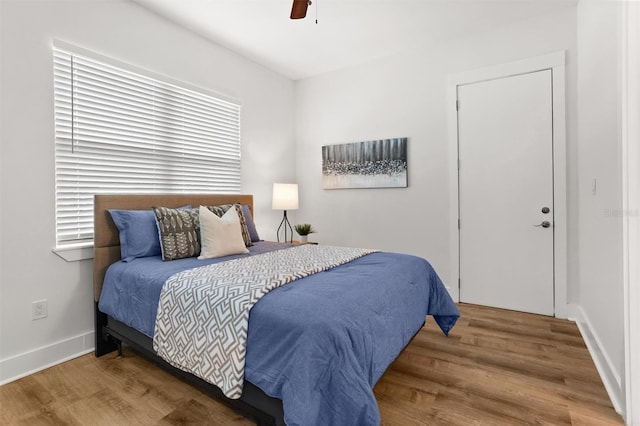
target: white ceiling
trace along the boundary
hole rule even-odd
[[[277,72],[296,80],[351,66],[418,46],[425,46],[447,39],[552,12],[561,8],[575,6],[577,0],[313,0],[305,19],[289,20],[292,0],[133,0],[139,4],[205,37]]]

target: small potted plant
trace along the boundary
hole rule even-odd
[[[296,232],[300,235],[300,241],[305,244],[308,240],[308,235],[312,233],[316,232],[313,228],[311,224],[298,224],[294,227]]]

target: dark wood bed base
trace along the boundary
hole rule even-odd
[[[153,348],[152,339],[136,330],[110,317],[98,309],[98,302],[106,269],[111,264],[120,259],[120,248],[118,231],[107,209],[147,209],[154,206],[177,207],[185,205],[216,205],[232,203],[248,204],[253,212],[253,195],[227,195],[223,194],[203,195],[174,194],[170,195],[96,195],[94,201],[94,226],[95,230],[94,241],[94,298],[95,320],[95,356],[99,357],[116,350],[121,351],[122,342],[128,344],[134,351],[223,402],[246,417],[253,419],[259,425],[269,425],[284,426],[282,400],[266,395],[261,389],[245,380],[242,398],[235,400],[225,397],[219,388],[193,375],[173,367],[156,354]]]
[[[95,353],[97,357],[107,354],[116,350],[120,352],[122,343],[126,344],[135,352],[170,372],[190,384],[198,388],[224,403],[244,416],[253,419],[259,426],[284,426],[282,400],[266,395],[261,389],[245,380],[242,397],[236,401],[225,397],[219,388],[193,375],[173,367],[156,354],[153,348],[152,339],[132,328],[100,312],[96,301],[95,305],[96,323],[101,325],[96,328],[96,346]]]

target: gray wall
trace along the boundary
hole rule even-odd
[[[52,252],[55,244],[54,225],[54,167],[52,41],[58,39],[153,72],[238,99],[242,106],[242,191],[256,194],[256,220],[263,238],[274,238],[279,215],[270,208],[271,182],[294,180],[294,176],[293,161],[293,82],[167,21],[128,1],[73,1],[0,1],[0,91],[0,137],[1,147],[0,170],[0,241],[0,383],[9,379],[93,348],[92,260],[67,262]],[[31,301],[47,298],[49,314],[46,319],[31,321]]]
[[[264,238],[273,240],[280,213],[270,210],[271,183],[297,181],[300,187],[300,210],[292,212],[291,223],[311,222],[318,231],[312,238],[326,244],[370,247],[414,254],[428,258],[448,285],[450,280],[449,137],[447,126],[447,75],[566,49],[568,234],[568,302],[595,350],[596,362],[614,399],[621,396],[620,382],[624,376],[621,259],[621,216],[619,108],[619,2],[582,1],[560,12],[435,45],[425,45],[402,54],[295,83],[196,36],[129,2],[111,1],[0,1],[0,276],[0,382],[92,348],[91,261],[66,262],[51,252],[54,244],[53,131],[51,40],[57,39],[241,100],[243,117],[243,191],[256,194],[258,229]],[[404,189],[321,190],[321,149],[323,145],[408,136],[409,187]],[[31,322],[31,301],[49,299],[49,318]],[[592,179],[597,179],[598,193],[592,194]]]
[[[584,0],[579,3],[577,12],[578,50],[578,99],[579,221],[579,311],[577,317],[582,326],[593,336],[594,346],[601,351],[601,372],[610,393],[616,399],[623,400],[624,356],[624,324],[622,248],[622,200],[621,99],[621,2],[608,2]],[[594,180],[596,184],[595,194],[593,188]]]
[[[450,237],[449,222],[453,216],[449,208],[449,143],[448,116],[453,106],[447,96],[447,78],[452,74],[563,50],[567,50],[567,115],[569,163],[569,214],[576,222],[577,192],[575,121],[576,27],[575,8],[570,7],[560,13],[527,21],[409,52],[359,66],[296,82],[296,165],[301,197],[299,214],[319,230],[313,237],[324,243],[371,247],[414,254],[428,258],[448,286],[450,277]],[[394,137],[408,137],[408,189],[321,190],[321,146]],[[570,272],[571,276],[570,295],[577,292],[576,228],[570,230]]]
[[[296,162],[301,195],[299,214],[319,231],[313,238],[323,243],[370,247],[416,254],[430,260],[447,285],[457,286],[450,282],[450,220],[456,216],[449,209],[449,137],[447,125],[447,79],[449,75],[562,50],[566,51],[566,83],[568,254],[567,311],[579,324],[603,379],[618,409],[624,400],[622,382],[624,370],[621,198],[621,160],[619,126],[620,2],[582,1],[575,7],[569,7],[561,12],[447,42],[301,81],[296,83]],[[321,190],[321,145],[405,136],[409,138],[408,147],[409,188],[403,189]],[[592,180],[597,179],[598,194],[591,194]]]

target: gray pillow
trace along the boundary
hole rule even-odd
[[[156,218],[163,261],[167,261],[198,256],[200,252],[199,231],[199,216],[198,209],[177,209],[162,207],[152,207]]]

